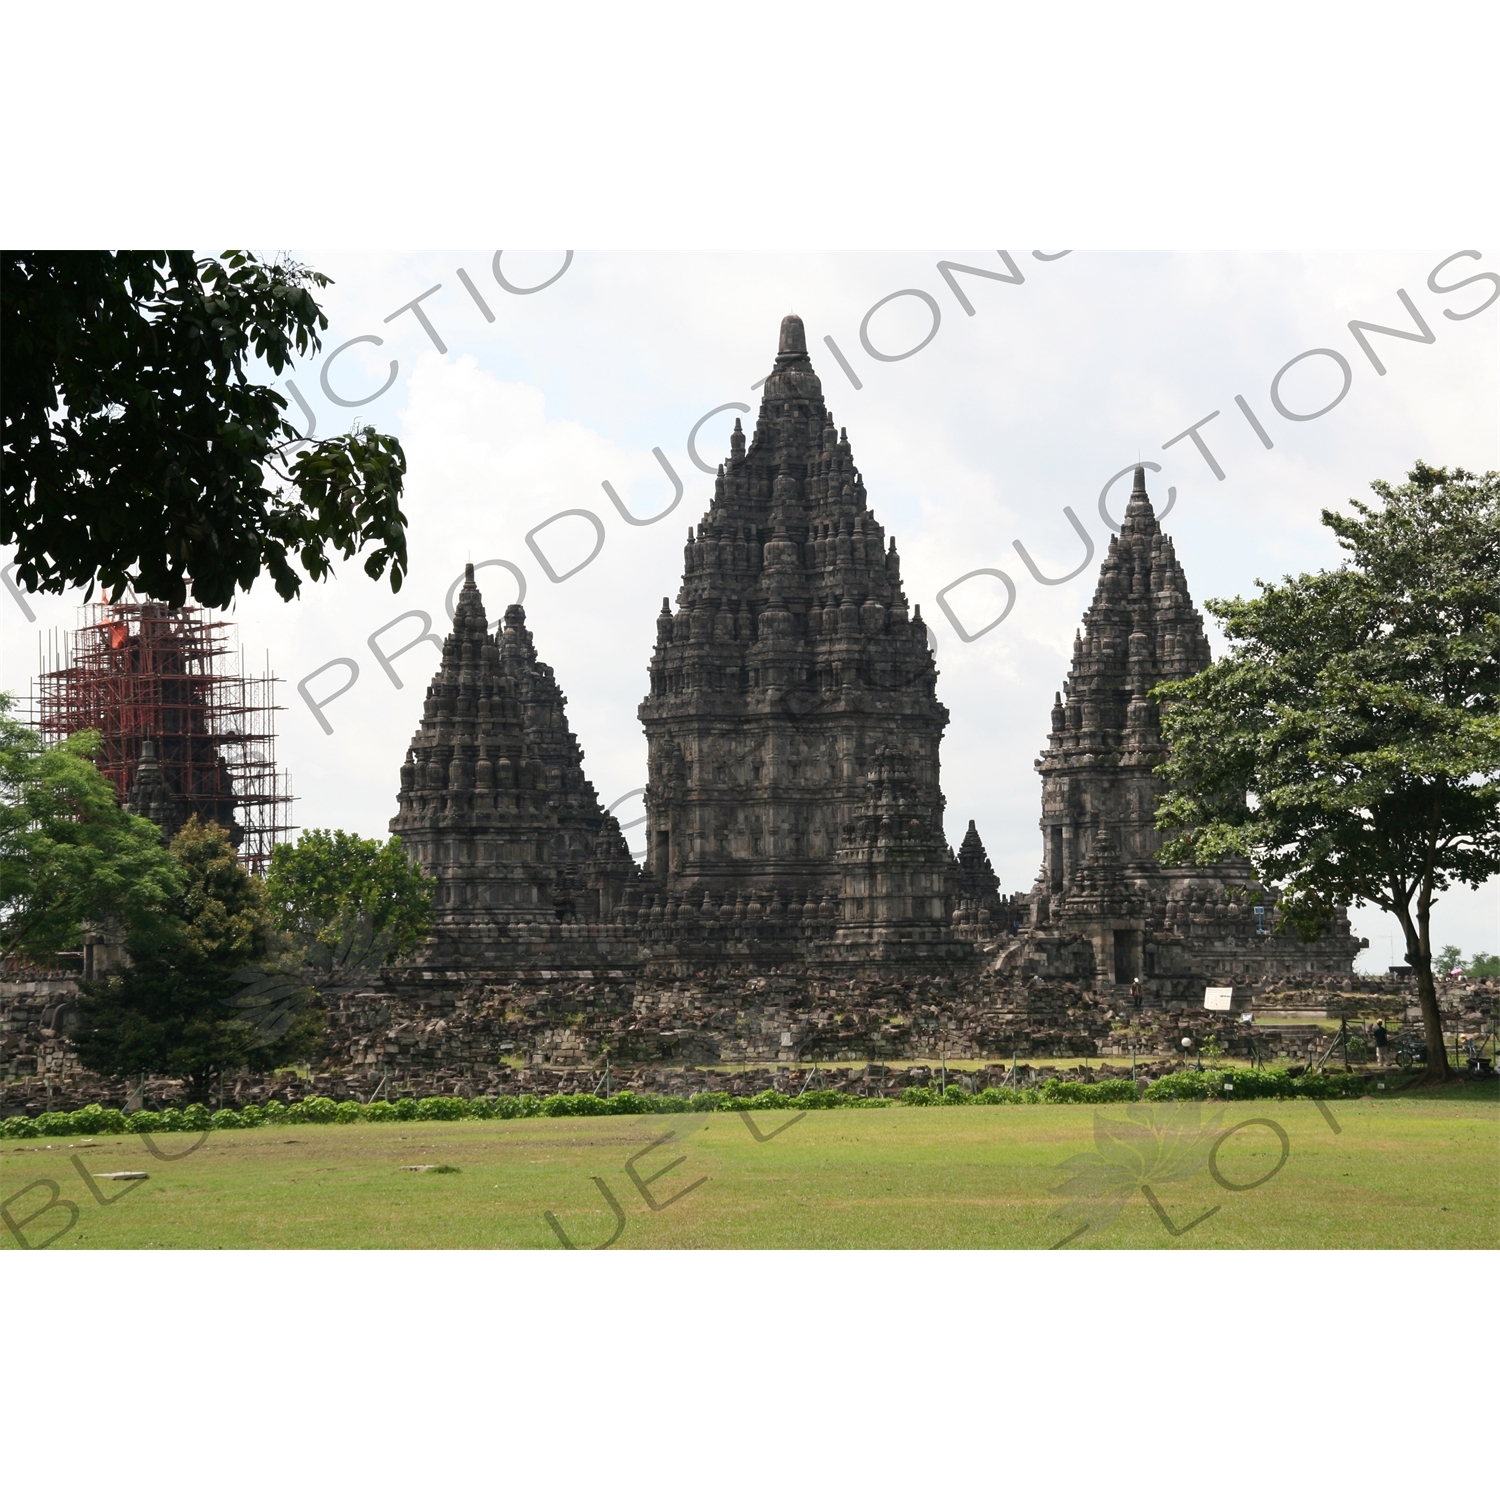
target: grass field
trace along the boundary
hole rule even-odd
[[[1145,1125],[1176,1144],[1181,1172],[1143,1170],[1105,1135],[1103,1156],[1096,1149],[1095,1120],[1126,1122],[1126,1107],[1046,1106],[692,1115],[373,1125],[302,1125],[208,1134],[151,1137],[163,1160],[139,1137],[9,1141],[0,1152],[1,1245],[63,1248],[561,1248],[559,1232],[581,1248],[615,1237],[615,1248],[1049,1248],[1080,1230],[1066,1248],[1468,1248],[1500,1245],[1500,1110],[1493,1090],[1457,1088],[1436,1094],[1344,1102],[1268,1101],[1215,1107],[1155,1106]],[[1230,1128],[1258,1118],[1276,1123],[1244,1127],[1222,1140],[1210,1169],[1204,1150]],[[94,1174],[149,1171],[147,1181],[107,1180]],[[1111,1187],[1124,1206],[1102,1227]],[[1053,1191],[1071,1180],[1082,1195],[1065,1200]],[[457,1171],[407,1171],[418,1164]],[[1072,1217],[1051,1216],[1066,1201]]]

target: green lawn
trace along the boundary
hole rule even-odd
[[[1063,1200],[1051,1192],[1076,1174],[1078,1154],[1109,1175],[1095,1149],[1094,1120],[1125,1121],[1125,1106],[1031,1106],[737,1114],[339,1126],[302,1125],[210,1133],[199,1149],[175,1161],[158,1160],[139,1137],[11,1141],[0,1148],[0,1199],[25,1238],[36,1245],[63,1229],[53,1248],[560,1248],[547,1212],[580,1247],[599,1244],[619,1223],[595,1177],[625,1215],[616,1248],[1048,1248],[1097,1217],[1100,1199],[1085,1197],[1071,1220],[1049,1216]],[[1440,1094],[1335,1103],[1328,1118],[1310,1101],[1231,1104],[1207,1142],[1242,1120],[1272,1119],[1286,1135],[1286,1149],[1268,1126],[1251,1126],[1225,1139],[1214,1162],[1220,1181],[1200,1162],[1182,1179],[1148,1177],[1161,1214],[1127,1181],[1124,1207],[1110,1226],[1085,1230],[1068,1246],[1231,1248],[1491,1248],[1500,1243],[1500,1112],[1492,1090],[1458,1089]],[[131,1187],[93,1174],[144,1169],[151,1177],[110,1204],[98,1204],[72,1159],[106,1197]],[[1157,1128],[1185,1129],[1194,1118],[1156,1105]],[[73,1228],[61,1203],[27,1222],[53,1194],[40,1179],[79,1209]],[[153,1137],[163,1154],[188,1151],[197,1136]],[[675,1137],[632,1164],[638,1187],[626,1164],[670,1131]],[[448,1173],[402,1171],[420,1163],[458,1168]],[[16,1235],[0,1222],[0,1246],[16,1249]],[[1274,1170],[1261,1187],[1232,1190]],[[1203,1109],[1199,1132],[1218,1111]]]

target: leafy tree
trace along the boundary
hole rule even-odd
[[[1475,951],[1465,971],[1472,978],[1500,978],[1500,957],[1483,951]]]
[[[187,251],[93,252],[11,252],[0,254],[0,360],[4,361],[1,543],[17,543],[17,576],[32,591],[59,592],[69,585],[103,585],[117,599],[127,588],[181,606],[189,588],[200,603],[221,608],[267,569],[282,598],[297,596],[301,583],[293,557],[315,581],[331,572],[330,548],[346,559],[373,544],[364,571],[378,578],[389,564],[392,588],[398,590],[407,567],[402,492],[406,460],[398,440],[369,428],[301,447],[279,392],[251,380],[246,366],[253,354],[279,375],[296,355],[319,351],[327,321],[311,293],[330,278],[289,261],[265,262],[240,251],[198,261]]]
[[[1159,806],[1158,825],[1176,835],[1163,847],[1162,860],[1210,862],[1235,853],[1249,857],[1263,879],[1283,885],[1281,922],[1307,934],[1321,928],[1335,905],[1370,903],[1393,914],[1402,926],[1420,997],[1432,1081],[1449,1077],[1433,978],[1430,913],[1440,893],[1455,883],[1477,887],[1500,869],[1500,478],[1417,464],[1403,485],[1374,482],[1382,507],[1353,501],[1353,517],[1325,510],[1322,518],[1349,556],[1343,567],[1260,585],[1260,598],[1209,602],[1232,647],[1224,658],[1193,678],[1159,687],[1170,756],[1162,770],[1173,788]]]
[[[89,758],[99,750],[98,732],[83,731],[59,745],[45,746],[38,735],[11,715],[12,698],[0,694],[0,943],[8,950],[48,965],[57,953],[78,947],[84,927],[146,932],[181,889],[180,872],[154,824],[121,808],[114,788]]]
[[[242,868],[223,828],[194,816],[171,843],[171,853],[182,869],[182,887],[168,909],[168,921],[131,934],[126,944],[131,963],[123,972],[81,985],[80,1026],[73,1040],[84,1066],[112,1078],[154,1073],[185,1079],[191,1099],[206,1103],[225,1069],[244,1066],[263,1071],[308,1054],[321,1031],[321,1017],[304,1005],[309,992],[293,983],[267,993],[269,925],[261,883]]]
[[[282,843],[274,849],[266,884],[267,897],[279,928],[319,947],[331,959],[348,948],[353,934],[360,934],[360,946],[396,958],[412,951],[428,933],[434,883],[409,861],[397,836],[383,843],[338,830],[305,830],[295,845]]]
[[[1462,959],[1461,949],[1456,945],[1449,944],[1444,946],[1439,952],[1435,960],[1435,972],[1441,974],[1447,972],[1457,965],[1461,965]]]

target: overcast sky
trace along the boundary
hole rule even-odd
[[[539,652],[556,668],[593,782],[607,805],[645,782],[644,741],[637,720],[661,597],[677,593],[686,530],[703,516],[713,485],[687,448],[692,427],[716,407],[742,402],[749,428],[785,312],[801,314],[827,401],[848,434],[876,516],[898,540],[908,594],[935,630],[941,696],[952,716],[943,751],[950,841],[975,818],[1005,888],[1029,888],[1040,860],[1036,759],[1110,532],[1100,514],[1101,487],[1138,458],[1161,466],[1148,485],[1181,557],[1196,604],[1340,557],[1318,514],[1423,461],[1495,469],[1500,305],[1477,312],[1500,280],[1435,291],[1499,267],[1494,251],[1440,265],[1467,244],[1388,254],[1100,254],[1053,245],[860,255],[573,254],[507,252],[496,266],[493,250],[377,257],[304,248],[300,257],[332,276],[324,354],[290,376],[324,435],[366,421],[399,435],[409,459],[410,578],[398,596],[351,564],[289,606],[263,580],[235,611],[246,654],[283,677],[280,758],[293,774],[297,823],[383,835],[437,649],[423,642],[382,668],[368,639],[407,611],[424,611],[442,635],[447,592],[467,561],[504,560],[521,573]],[[75,624],[78,596],[17,598],[0,596],[5,688],[29,692],[39,632]],[[1434,940],[1500,949],[1495,885],[1443,898]],[[1355,929],[1373,940],[1366,968],[1401,960],[1393,922],[1356,912]],[[1402,291],[1432,334],[1430,343],[1368,334],[1383,375],[1348,326],[1353,319],[1419,333]],[[725,456],[735,409],[702,422],[694,447],[709,467]],[[491,621],[518,595],[513,571],[491,566],[478,576]],[[638,519],[659,515],[675,493],[656,448],[687,493],[657,524],[627,525],[602,486],[607,480]],[[375,637],[389,657],[422,633],[409,618]],[[1008,588],[988,572],[938,595],[977,568],[1006,574],[1016,601],[998,626]],[[1002,281],[940,268],[944,260],[1014,278]],[[1180,433],[1216,412],[1199,430],[1207,455]],[[1129,476],[1109,492],[1118,521]],[[639,798],[621,804],[623,822],[640,815]]]

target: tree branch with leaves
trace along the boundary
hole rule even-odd
[[[16,543],[16,576],[32,592],[99,586],[118,599],[128,588],[179,607],[190,593],[202,605],[224,608],[265,570],[283,599],[296,598],[302,582],[296,564],[315,582],[331,574],[334,558],[366,554],[364,572],[399,589],[407,569],[405,517],[400,507],[406,464],[400,442],[367,426],[344,436],[308,441],[286,420],[287,400],[252,377],[252,358],[278,376],[298,357],[318,353],[328,322],[313,296],[330,278],[287,259],[268,262],[238,250],[198,261],[187,251],[73,252],[0,252],[0,414],[3,418],[1,543]]]

